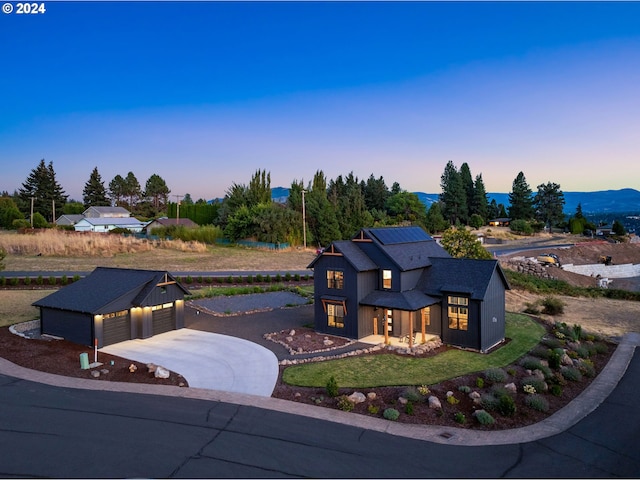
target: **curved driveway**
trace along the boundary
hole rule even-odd
[[[273,352],[255,343],[236,337],[184,328],[157,335],[147,339],[131,340],[104,347],[99,351],[145,363],[153,363],[182,374],[192,388],[200,388],[270,397],[278,378],[278,360]]]

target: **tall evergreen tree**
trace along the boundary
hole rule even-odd
[[[513,220],[521,219],[522,220],[530,220],[534,218],[534,213],[532,191],[529,186],[523,173],[520,171],[512,185],[512,190],[509,194],[510,207],[509,208],[509,217]]]
[[[442,192],[440,195],[440,200],[443,205],[443,214],[445,218],[450,224],[455,225],[466,220],[467,207],[466,198],[466,193],[460,175],[452,161],[449,161],[445,167],[444,171],[441,177],[441,184]]]
[[[109,184],[109,194],[115,206],[121,206],[123,199],[126,195],[126,189],[127,189],[125,180],[122,176],[118,174],[113,178]]]
[[[322,171],[317,171],[305,197],[306,211],[306,219],[311,236],[308,243],[313,239],[319,246],[325,246],[329,244],[333,241],[341,238],[340,228],[336,216],[335,212],[330,203],[327,196],[327,186],[326,179]]]
[[[60,213],[67,199],[63,189],[56,179],[53,162],[49,162],[47,167],[43,158],[37,167],[33,169],[19,191],[19,195],[22,201],[21,205],[29,210],[24,212],[26,216],[31,214],[31,204],[32,200],[34,213],[39,212],[46,220],[51,222],[55,221],[56,212]]]
[[[376,180],[372,173],[363,186],[363,191],[366,208],[371,211],[372,209],[383,210],[387,199],[389,196],[389,191],[382,176],[377,179]]]
[[[252,177],[247,190],[247,201],[249,207],[263,203],[270,203],[272,198],[271,194],[270,177],[270,171],[269,173],[264,170],[258,169]]]
[[[145,185],[145,190],[144,194],[146,198],[151,198],[153,205],[156,210],[163,208],[167,205],[168,197],[170,190],[163,178],[156,174],[152,174],[147,181]]]
[[[92,206],[110,206],[111,204],[107,196],[107,191],[96,166],[94,168],[90,175],[89,179],[85,185],[83,191],[83,203],[85,208],[88,208]]]
[[[564,196],[559,184],[549,182],[537,186],[538,190],[534,198],[534,206],[537,219],[544,222],[549,227],[558,224],[564,220],[564,214],[563,210],[565,202]]]
[[[471,214],[477,212],[471,212],[472,206],[474,202],[474,196],[475,190],[474,183],[470,169],[469,165],[466,162],[461,165],[459,173],[461,182],[465,193],[467,210],[464,212],[463,221],[464,223],[468,223]]]
[[[482,178],[482,174],[476,175],[474,186],[474,190],[472,204],[470,210],[470,215],[476,214],[480,216],[486,224],[489,219],[489,207],[486,190]]]
[[[129,198],[129,205],[132,210],[136,208],[137,203],[142,195],[142,189],[140,184],[133,172],[129,171],[125,180],[125,196]]]

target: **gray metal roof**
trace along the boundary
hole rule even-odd
[[[122,226],[129,225],[144,226],[149,222],[143,222],[133,217],[86,217],[79,222],[75,225],[85,222],[95,226],[114,225]]]
[[[377,240],[381,245],[392,245],[419,242],[433,240],[421,227],[413,226],[406,226],[404,227],[389,227],[371,228],[363,229]]]
[[[338,252],[342,253],[344,257],[353,267],[358,272],[374,270],[379,268],[377,264],[370,259],[354,242],[347,240],[343,240],[339,241],[334,241],[332,244]],[[307,268],[314,268],[314,266],[323,254],[319,254],[308,266]]]
[[[157,271],[98,267],[89,275],[33,303],[33,306],[75,311],[94,315],[108,313],[142,305],[146,297],[166,275],[172,280],[176,280],[166,271]],[[186,294],[190,292],[177,282],[178,287]]]
[[[423,293],[417,290],[398,292],[375,290],[364,297],[360,302],[361,305],[366,305],[392,309],[396,309],[408,311],[416,311],[425,307],[438,303],[439,300]]]

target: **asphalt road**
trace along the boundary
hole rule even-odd
[[[348,425],[249,406],[209,400],[56,387],[0,374],[0,477],[131,478],[263,478],[308,477],[331,478],[551,478],[639,477],[640,473],[640,450],[636,444],[640,434],[640,411],[637,400],[637,386],[640,379],[640,351],[636,350],[624,376],[615,389],[594,412],[563,433],[535,441],[493,446],[455,446],[412,439]]]

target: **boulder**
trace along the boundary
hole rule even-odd
[[[518,392],[517,391],[517,387],[514,382],[507,384],[503,387],[508,391],[514,393]]]
[[[160,366],[156,366],[154,373],[155,378],[160,378],[165,379],[170,377],[170,373],[169,370],[165,369],[166,368]]]
[[[365,401],[366,399],[365,395],[363,393],[359,392],[355,392],[348,396],[349,401],[350,401],[355,404],[361,403]]]
[[[156,365],[152,363],[149,363],[146,365],[148,369],[149,374],[150,373],[154,373],[156,371],[157,365]]]
[[[568,354],[565,353],[561,358],[561,364],[567,366],[572,366],[573,364],[573,362],[571,358]]]
[[[429,396],[428,401],[428,405],[430,409],[442,409],[442,406],[440,400],[435,396]]]
[[[374,400],[378,397],[377,396],[376,392],[368,392],[367,394],[367,398],[370,400]]]
[[[100,372],[96,370],[92,370],[91,373],[92,377],[96,378],[100,377]]]

